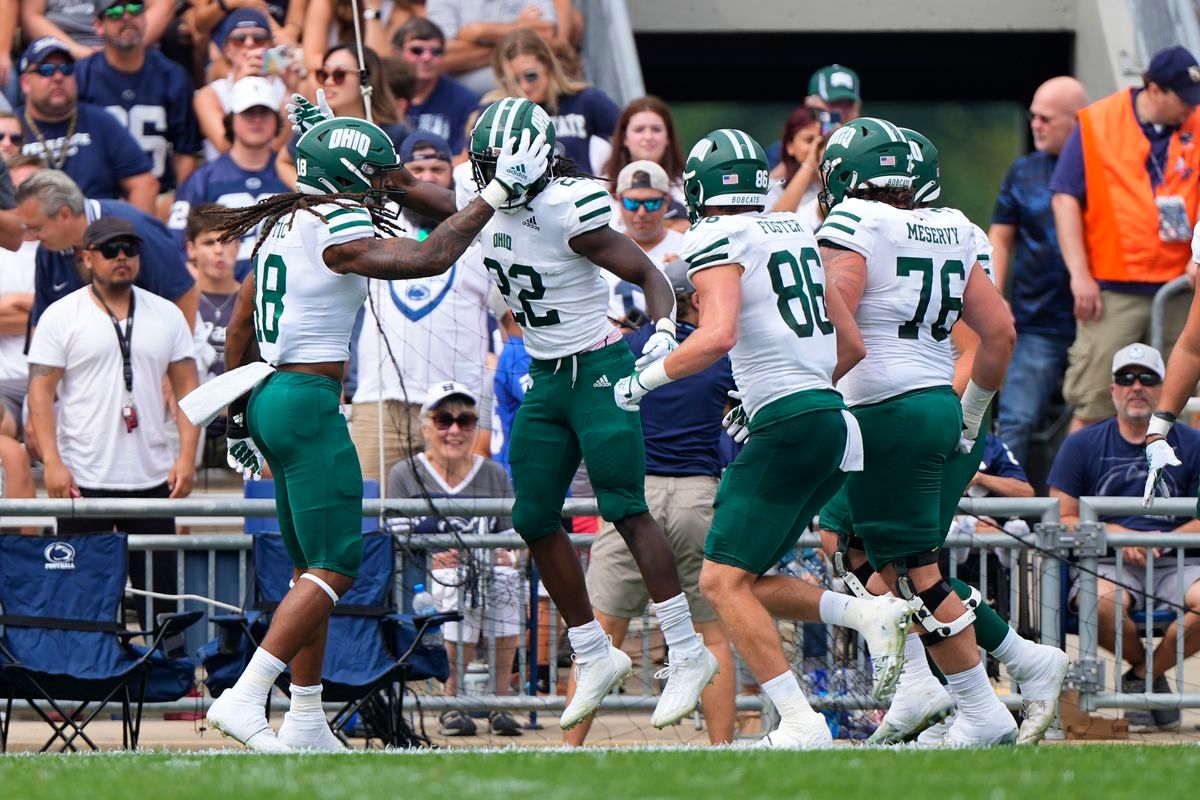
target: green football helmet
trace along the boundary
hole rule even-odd
[[[818,199],[827,209],[831,209],[843,200],[847,192],[869,186],[903,188],[910,188],[913,184],[912,164],[913,152],[911,144],[894,124],[882,119],[863,117],[847,122],[829,137],[820,167],[823,188]]]
[[[383,172],[400,168],[400,160],[391,140],[380,127],[361,119],[346,117],[338,117],[318,123],[303,134],[297,143],[295,159],[297,174],[297,191],[308,194],[326,195],[345,192],[386,195],[400,190],[384,190],[382,186]]]
[[[914,173],[914,181],[913,185],[916,205],[924,205],[937,199],[940,195],[940,166],[938,149],[923,133],[907,128],[900,128],[901,133],[911,142]]]
[[[690,219],[693,223],[705,215],[707,208],[719,206],[752,206],[765,207],[769,180],[768,166],[764,149],[751,137],[742,131],[734,129],[719,129],[711,132],[696,143],[688,155],[683,173],[684,191]]]
[[[509,138],[519,142],[524,131],[529,130],[531,142],[540,134],[544,134],[553,154],[556,138],[554,123],[542,107],[526,98],[506,97],[492,103],[480,115],[471,131],[468,152],[474,177],[480,190],[495,177],[497,159]],[[528,190],[502,204],[501,209],[512,209],[526,205],[552,178],[549,166],[543,176],[530,176]]]

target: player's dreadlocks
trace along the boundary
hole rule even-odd
[[[328,221],[325,215],[313,209],[315,205],[330,204],[349,209],[365,208],[370,214],[375,225],[386,234],[395,235],[402,233],[404,229],[382,212],[381,208],[367,200],[373,193],[338,193],[326,195],[317,195],[292,192],[275,195],[244,208],[217,208],[210,212],[217,222],[214,229],[221,232],[220,241],[225,242],[238,240],[252,231],[262,222],[262,227],[250,257],[254,258],[268,233],[284,216],[289,217],[289,224],[296,213],[302,210],[312,214],[324,222]]]

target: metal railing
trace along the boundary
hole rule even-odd
[[[946,548],[976,550],[984,557],[993,550],[1005,550],[1020,558],[1024,569],[1009,570],[1009,609],[1015,614],[1022,606],[1037,616],[1033,622],[1045,643],[1058,644],[1062,639],[1063,558],[1076,557],[1082,570],[1079,579],[1079,658],[1074,661],[1070,681],[1081,693],[1082,708],[1200,708],[1200,693],[1188,692],[1183,667],[1183,637],[1177,638],[1176,694],[1154,694],[1148,681],[1145,693],[1106,692],[1104,663],[1099,654],[1098,582],[1094,573],[1108,546],[1200,547],[1200,533],[1107,533],[1097,521],[1101,515],[1145,513],[1138,498],[1080,498],[1080,524],[1069,528],[1059,523],[1058,502],[1049,498],[964,498],[959,505],[960,513],[1004,519],[1018,517],[1033,520],[1034,546],[1006,533],[956,534],[947,539]],[[176,552],[178,584],[183,590],[237,604],[244,602],[251,577],[247,554],[252,545],[251,537],[237,534],[131,535],[129,549],[146,554],[148,582],[154,578],[149,562],[152,552]],[[88,499],[0,499],[0,526],[14,516],[24,519],[76,516],[141,517],[273,517],[275,502],[232,495],[211,495],[179,500]],[[556,692],[557,638],[552,607],[550,636],[544,653],[536,660],[550,663],[549,694],[534,696],[422,696],[422,706],[427,709],[558,711],[565,707],[565,697]],[[364,514],[488,516],[508,514],[512,500],[364,500]],[[516,534],[461,534],[401,536],[405,550],[416,551],[446,548],[526,548]],[[649,694],[650,659],[644,656],[642,674],[648,694],[615,696],[604,701],[605,710],[650,710],[658,699]],[[872,707],[868,697],[847,693],[813,700],[813,707],[843,710]],[[1194,499],[1156,500],[1152,512],[1193,518],[1197,507]],[[567,516],[595,515],[595,500],[572,500],[563,507]],[[519,659],[523,686],[530,686],[531,659],[522,636]],[[759,697],[738,696],[738,710],[757,710],[765,706]],[[196,700],[157,705],[165,710],[193,709]],[[1148,615],[1143,645],[1153,647],[1152,613]],[[797,547],[820,547],[816,534],[805,534]],[[1144,571],[1151,587],[1156,563],[1152,550]],[[573,542],[586,551],[595,537],[575,534]],[[1003,698],[1010,706],[1019,707],[1021,697],[1010,693]],[[536,608],[526,608],[528,624],[537,625]],[[980,588],[988,595],[987,570],[982,569]],[[1118,636],[1114,661],[1119,665],[1123,655]],[[1172,604],[1182,599],[1184,588],[1180,583],[1178,597],[1168,598]],[[179,609],[200,605],[180,600]],[[1182,564],[1182,550],[1170,557]],[[953,576],[958,562],[952,558],[950,571]],[[1176,622],[1182,622],[1183,611],[1177,609]]]

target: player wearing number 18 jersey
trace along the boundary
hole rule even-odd
[[[908,618],[907,604],[895,598],[859,598],[833,593],[791,577],[763,576],[797,542],[817,511],[841,486],[848,472],[861,468],[861,441],[857,426],[832,382],[862,358],[864,351],[855,323],[838,296],[827,293],[817,242],[794,213],[760,213],[766,201],[767,163],[760,145],[742,131],[723,129],[712,132],[693,147],[685,168],[684,189],[694,223],[686,235],[681,252],[700,297],[700,325],[675,352],[620,381],[615,388],[618,403],[633,408],[649,390],[700,371],[728,352],[749,420],[750,440],[725,473],[715,498],[713,523],[706,541],[701,586],[752,672],[781,714],[781,726],[762,740],[770,747],[821,747],[832,743],[824,718],[812,711],[786,659],[771,616],[823,621],[853,627],[868,638],[876,670],[876,695],[887,694],[898,675]]]
[[[831,135],[822,163],[822,201],[830,210],[817,236],[832,285],[852,311],[864,337],[868,355],[837,384],[862,427],[865,466],[820,513],[822,527],[865,551],[875,571],[868,586],[878,595],[890,590],[914,604],[914,618],[927,632],[928,651],[946,676],[960,711],[946,739],[952,745],[989,745],[1016,740],[1016,726],[993,692],[975,647],[974,614],[942,577],[936,558],[946,535],[940,519],[943,476],[948,456],[962,443],[974,444],[983,410],[1003,379],[1015,336],[1011,320],[989,278],[977,264],[973,226],[959,213],[914,208],[913,165],[917,152],[899,129],[885,120],[860,117]],[[950,331],[961,316],[981,338],[961,404],[953,388],[954,362],[949,343]],[[905,648],[921,646],[913,636]]]

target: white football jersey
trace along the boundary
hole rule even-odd
[[[348,358],[351,333],[356,315],[366,299],[367,278],[353,274],[340,275],[330,270],[322,259],[327,247],[377,235],[373,222],[366,208],[343,208],[333,204],[321,204],[312,208],[326,217],[326,222],[306,210],[282,219],[268,232],[254,260],[255,292],[254,325],[261,355],[271,365],[344,361]]]
[[[555,179],[524,208],[496,213],[480,234],[484,263],[523,330],[526,349],[536,359],[555,359],[586,351],[613,330],[607,318],[610,287],[599,267],[572,250],[568,242],[578,235],[610,224],[611,207],[606,189],[589,179]]]
[[[737,343],[730,352],[734,378],[743,396],[743,405],[749,415],[776,399],[809,389],[833,389],[832,374],[837,361],[836,336],[826,310],[824,272],[814,236],[791,212],[704,217],[685,234],[681,256],[689,263],[689,277],[706,268],[733,263],[743,266]]]
[[[950,331],[961,314],[963,291],[978,254],[973,226],[962,214],[951,209],[898,209],[883,203],[852,198],[842,201],[832,210],[817,234],[818,241],[841,246],[865,256],[868,279],[855,316],[865,342],[867,354],[837,385],[849,406],[879,402],[918,389],[952,384],[954,361],[949,341]]]

